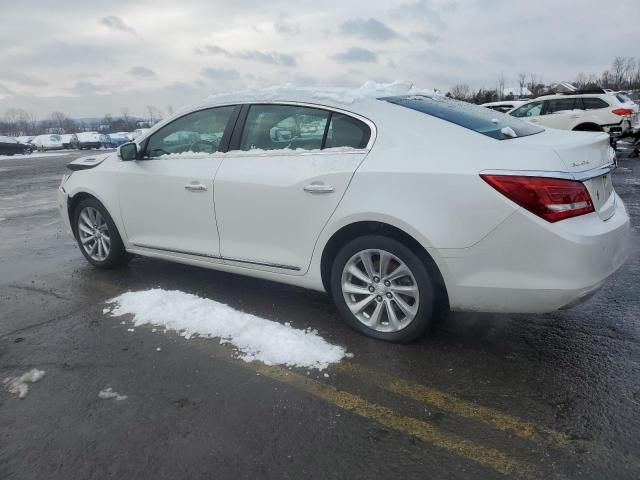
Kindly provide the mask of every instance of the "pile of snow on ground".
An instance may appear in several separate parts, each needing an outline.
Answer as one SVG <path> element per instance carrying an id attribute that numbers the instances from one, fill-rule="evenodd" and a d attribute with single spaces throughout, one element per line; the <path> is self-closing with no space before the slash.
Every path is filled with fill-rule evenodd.
<path id="1" fill-rule="evenodd" d="M 254 315 L 238 311 L 224 304 L 179 291 L 169 291 L 161 289 L 152 289 L 147 291 L 129 292 L 107 301 L 115 305 L 111 313 L 114 317 L 132 313 L 135 325 L 149 324 L 164 327 L 169 330 L 175 330 L 188 339 L 195 335 L 220 338 L 222 343 L 232 343 L 240 352 L 240 358 L 247 362 L 258 360 L 268 365 L 279 364 L 289 366 L 323 369 L 347 356 L 345 349 L 327 342 L 314 331 L 297 329 L 258 317 Z"/>
<path id="2" fill-rule="evenodd" d="M 109 387 L 102 390 L 98 393 L 98 397 L 102 399 L 114 399 L 117 401 L 121 401 L 127 399 L 127 395 L 122 395 L 117 392 L 112 390 L 112 387 Z"/>
<path id="3" fill-rule="evenodd" d="M 22 399 L 27 396 L 29 389 L 28 383 L 35 383 L 45 376 L 45 371 L 36 369 L 34 368 L 18 377 L 5 378 L 3 382 L 10 393 L 17 395 Z"/>

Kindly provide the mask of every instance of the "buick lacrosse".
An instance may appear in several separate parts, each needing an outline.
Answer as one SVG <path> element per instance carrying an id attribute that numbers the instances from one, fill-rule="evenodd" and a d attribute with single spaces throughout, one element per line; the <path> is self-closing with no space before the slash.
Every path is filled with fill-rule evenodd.
<path id="1" fill-rule="evenodd" d="M 131 253 L 271 280 L 328 292 L 348 325 L 368 335 L 388 341 L 409 341 L 423 334 L 438 304 L 457 311 L 546 312 L 575 305 L 597 290 L 626 260 L 630 231 L 628 214 L 611 184 L 616 158 L 605 133 L 547 130 L 504 114 L 411 88 L 403 92 L 375 89 L 370 94 L 277 90 L 214 97 L 161 123 L 112 153 L 75 160 L 59 188 L 58 199 L 63 219 L 87 260 L 96 267 L 109 268 L 124 262 Z"/>

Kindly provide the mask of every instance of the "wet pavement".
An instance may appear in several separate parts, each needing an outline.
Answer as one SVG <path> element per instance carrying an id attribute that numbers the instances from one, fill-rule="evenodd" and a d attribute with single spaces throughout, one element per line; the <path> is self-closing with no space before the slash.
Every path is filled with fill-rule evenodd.
<path id="1" fill-rule="evenodd" d="M 359 335 L 342 324 L 328 296 L 284 285 L 138 257 L 121 270 L 99 271 L 90 266 L 64 231 L 55 206 L 55 192 L 66 163 L 78 155 L 0 159 L 0 378 L 19 375 L 34 367 L 46 371 L 45 378 L 30 386 L 29 395 L 22 401 L 2 388 L 0 392 L 0 479 L 93 479 L 116 478 L 156 479 L 445 478 L 450 479 L 533 478 L 640 479 L 640 159 L 622 159 L 613 180 L 632 217 L 633 233 L 631 259 L 589 302 L 571 310 L 542 315 L 448 314 L 440 319 L 423 340 L 411 345 L 386 344 Z M 323 372 L 273 367 L 235 360 L 232 349 L 214 340 L 184 338 L 138 326 L 133 332 L 118 319 L 103 315 L 106 300 L 123 292 L 154 287 L 177 289 L 222 302 L 235 308 L 299 328 L 314 327 L 328 341 L 345 346 L 355 357 Z M 99 399 L 97 392 L 108 387 L 128 397 L 123 401 Z"/>

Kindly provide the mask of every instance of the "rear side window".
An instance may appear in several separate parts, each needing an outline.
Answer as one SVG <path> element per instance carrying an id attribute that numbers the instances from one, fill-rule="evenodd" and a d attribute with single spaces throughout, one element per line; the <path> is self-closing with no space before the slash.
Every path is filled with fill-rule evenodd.
<path id="1" fill-rule="evenodd" d="M 289 149 L 316 150 L 339 147 L 366 148 L 371 134 L 369 127 L 361 121 L 347 115 L 336 112 L 302 106 L 269 104 L 267 105 L 252 105 L 249 109 L 239 145 L 240 150 L 248 151 L 253 150 L 280 150 Z"/>
<path id="2" fill-rule="evenodd" d="M 576 98 L 564 98 L 548 100 L 544 100 L 544 110 L 543 114 L 552 114 L 565 111 L 570 111 L 576 108 L 581 109 L 582 105 L 576 105 Z"/>
<path id="3" fill-rule="evenodd" d="M 632 102 L 632 101 L 627 95 L 620 93 L 619 93 L 615 95 L 619 102 L 620 101 L 622 103 Z"/>
<path id="4" fill-rule="evenodd" d="M 599 98 L 595 97 L 583 97 L 582 100 L 585 110 L 593 110 L 597 109 L 606 108 L 610 105 L 605 101 Z"/>
<path id="5" fill-rule="evenodd" d="M 361 121 L 346 115 L 334 112 L 331 116 L 331 119 L 325 143 L 325 148 L 348 147 L 358 149 L 365 148 L 369 141 L 371 133 L 369 127 Z"/>
<path id="6" fill-rule="evenodd" d="M 429 97 L 425 96 L 398 96 L 379 99 L 444 120 L 492 138 L 502 140 L 540 133 L 543 129 L 539 127 L 502 113 L 488 109 L 484 107 L 456 100 L 442 96 Z"/>

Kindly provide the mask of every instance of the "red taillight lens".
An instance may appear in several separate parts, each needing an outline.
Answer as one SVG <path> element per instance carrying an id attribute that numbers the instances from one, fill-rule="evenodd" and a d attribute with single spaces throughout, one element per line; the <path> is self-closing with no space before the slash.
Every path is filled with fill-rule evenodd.
<path id="1" fill-rule="evenodd" d="M 522 207 L 550 222 L 554 222 L 592 212 L 594 208 L 589 194 L 585 186 L 579 181 L 559 179 L 555 178 L 481 174 L 480 176 L 490 185 L 499 192 Z"/>
<path id="2" fill-rule="evenodd" d="M 617 108 L 611 111 L 613 113 L 620 116 L 626 116 L 631 115 L 633 114 L 633 110 L 628 108 Z"/>

